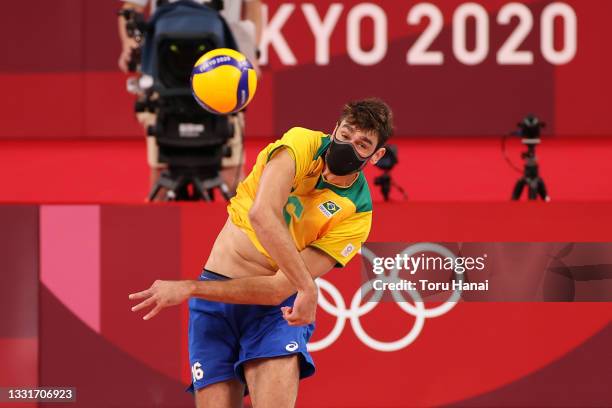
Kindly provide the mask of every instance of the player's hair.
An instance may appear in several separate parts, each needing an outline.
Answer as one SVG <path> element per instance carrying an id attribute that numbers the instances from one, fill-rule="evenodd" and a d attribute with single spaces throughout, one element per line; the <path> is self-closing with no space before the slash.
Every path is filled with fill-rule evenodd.
<path id="1" fill-rule="evenodd" d="M 365 132 L 376 132 L 378 139 L 377 148 L 383 146 L 391 136 L 393 132 L 393 115 L 391 110 L 387 104 L 380 99 L 372 97 L 360 100 L 352 101 L 346 104 L 343 108 L 341 116 L 338 123 L 341 123 L 344 119 L 348 123 Z"/>

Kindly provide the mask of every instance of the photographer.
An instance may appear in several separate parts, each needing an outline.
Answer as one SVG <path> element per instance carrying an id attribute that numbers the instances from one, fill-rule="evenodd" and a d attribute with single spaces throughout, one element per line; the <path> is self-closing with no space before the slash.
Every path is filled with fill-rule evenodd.
<path id="1" fill-rule="evenodd" d="M 125 73 L 129 72 L 128 66 L 131 59 L 133 51 L 139 47 L 137 41 L 129 36 L 126 29 L 126 21 L 124 17 L 120 15 L 118 18 L 118 32 L 121 43 L 121 53 L 118 60 L 118 65 L 121 71 Z M 144 7 L 132 1 L 124 1 L 122 9 L 131 9 L 139 13 L 144 14 Z"/>

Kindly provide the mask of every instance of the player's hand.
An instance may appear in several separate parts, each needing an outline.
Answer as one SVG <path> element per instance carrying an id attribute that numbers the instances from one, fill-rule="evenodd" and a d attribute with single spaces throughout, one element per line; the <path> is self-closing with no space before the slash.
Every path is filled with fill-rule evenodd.
<path id="1" fill-rule="evenodd" d="M 318 292 L 315 285 L 314 290 L 310 290 L 298 291 L 298 292 L 292 308 L 287 306 L 281 308 L 283 316 L 290 326 L 300 326 L 309 324 L 314 322 L 315 318 L 317 303 Z"/>
<path id="2" fill-rule="evenodd" d="M 148 307 L 155 306 L 142 319 L 148 320 L 158 314 L 161 309 L 170 306 L 177 305 L 189 298 L 193 292 L 194 288 L 194 281 L 166 281 L 156 280 L 150 288 L 144 291 L 135 293 L 129 295 L 129 299 L 133 300 L 146 299 L 130 309 L 135 312 Z"/>

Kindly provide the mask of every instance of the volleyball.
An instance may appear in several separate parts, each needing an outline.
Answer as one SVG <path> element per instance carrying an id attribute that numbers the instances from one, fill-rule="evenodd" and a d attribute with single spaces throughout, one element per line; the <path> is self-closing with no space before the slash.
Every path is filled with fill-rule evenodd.
<path id="1" fill-rule="evenodd" d="M 237 112 L 245 108 L 253 98 L 257 85 L 257 78 L 255 70 L 250 61 L 242 54 L 235 50 L 224 48 L 208 51 L 198 59 L 193 68 L 190 82 L 193 95 L 200 106 L 214 114 L 228 114 Z"/>

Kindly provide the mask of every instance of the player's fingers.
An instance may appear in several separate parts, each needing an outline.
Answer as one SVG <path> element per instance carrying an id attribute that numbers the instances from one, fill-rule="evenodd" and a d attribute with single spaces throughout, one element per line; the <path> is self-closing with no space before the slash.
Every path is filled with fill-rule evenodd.
<path id="1" fill-rule="evenodd" d="M 148 320 L 150 319 L 159 313 L 163 307 L 158 303 L 148 314 L 143 317 L 144 320 Z"/>
<path id="2" fill-rule="evenodd" d="M 301 311 L 296 309 L 297 308 L 291 307 L 289 311 L 289 315 L 294 319 L 302 318 L 301 317 L 302 314 Z"/>
<path id="3" fill-rule="evenodd" d="M 293 308 L 288 306 L 286 306 L 282 308 L 283 312 L 283 318 L 286 320 L 290 318 L 293 313 Z"/>
<path id="4" fill-rule="evenodd" d="M 291 311 L 284 316 L 285 320 L 287 321 L 289 325 L 293 326 L 297 326 L 305 324 L 304 319 L 295 312 L 295 309 L 292 309 Z"/>
<path id="5" fill-rule="evenodd" d="M 303 326 L 309 323 L 303 319 L 299 318 L 300 319 L 287 320 L 289 326 Z"/>
<path id="6" fill-rule="evenodd" d="M 151 296 L 151 294 L 152 294 L 150 289 L 147 289 L 147 290 L 135 293 L 133 293 L 129 295 L 129 299 L 133 300 L 136 299 L 142 299 Z"/>
<path id="7" fill-rule="evenodd" d="M 154 297 L 149 297 L 149 298 L 135 306 L 130 309 L 132 310 L 130 311 L 135 312 L 144 308 L 154 303 L 155 303 L 155 301 Z"/>
<path id="8" fill-rule="evenodd" d="M 314 319 L 310 319 L 307 317 L 297 313 L 294 308 L 291 312 L 284 316 L 285 320 L 287 321 L 290 326 L 301 326 L 309 324 L 314 321 Z"/>
<path id="9" fill-rule="evenodd" d="M 283 318 L 289 322 L 290 321 L 292 321 L 296 319 L 295 313 L 293 308 L 290 307 L 283 311 Z"/>

